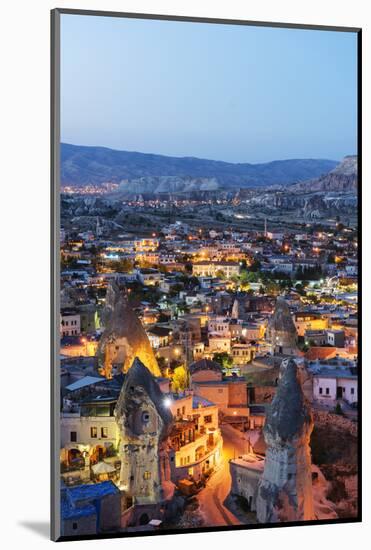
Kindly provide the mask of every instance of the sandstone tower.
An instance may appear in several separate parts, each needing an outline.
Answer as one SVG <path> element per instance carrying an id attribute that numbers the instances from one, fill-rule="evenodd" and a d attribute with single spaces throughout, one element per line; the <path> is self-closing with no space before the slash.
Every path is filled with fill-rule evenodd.
<path id="1" fill-rule="evenodd" d="M 124 290 L 120 289 L 117 284 L 113 283 L 107 288 L 106 304 L 104 315 L 105 330 L 100 340 L 97 354 L 99 367 L 104 376 L 111 379 L 113 366 L 118 366 L 123 372 L 127 372 L 133 363 L 135 357 L 138 357 L 146 366 L 154 376 L 161 376 L 160 370 L 149 340 L 141 323 L 128 303 L 127 297 Z"/>
<path id="2" fill-rule="evenodd" d="M 272 354 L 278 354 L 297 355 L 297 332 L 288 306 L 286 302 L 282 297 L 278 297 L 277 300 L 275 310 L 269 322 L 267 329 L 266 338 L 270 342 Z"/>
<path id="3" fill-rule="evenodd" d="M 115 411 L 115 415 L 121 434 L 120 448 L 119 452 L 122 462 L 121 466 L 120 485 L 127 498 L 137 505 L 149 505 L 158 504 L 163 498 L 162 483 L 170 480 L 170 466 L 166 449 L 168 434 L 173 420 L 171 412 L 164 404 L 164 397 L 156 381 L 150 372 L 137 357 L 136 358 L 124 381 Z"/>
<path id="4" fill-rule="evenodd" d="M 310 437 L 313 427 L 313 421 L 310 408 L 304 396 L 300 382 L 297 366 L 293 359 L 285 359 L 281 365 L 279 382 L 277 391 L 267 415 L 264 430 L 264 437 L 267 444 L 264 472 L 259 484 L 257 500 L 257 519 L 261 523 L 314 520 L 311 468 Z"/>

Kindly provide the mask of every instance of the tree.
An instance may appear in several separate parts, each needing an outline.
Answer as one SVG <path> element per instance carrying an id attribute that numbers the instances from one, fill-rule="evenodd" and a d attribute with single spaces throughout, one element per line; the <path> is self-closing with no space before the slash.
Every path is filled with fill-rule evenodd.
<path id="1" fill-rule="evenodd" d="M 213 355 L 213 360 L 219 363 L 225 370 L 232 368 L 233 364 L 233 358 L 226 352 L 218 352 Z"/>
<path id="2" fill-rule="evenodd" d="M 250 267 L 250 271 L 259 271 L 261 267 L 261 262 L 259 260 L 255 259 L 254 259 L 251 264 Z"/>
<path id="3" fill-rule="evenodd" d="M 246 274 L 247 281 L 250 283 L 258 283 L 261 278 L 261 273 L 257 271 L 247 271 Z"/>
<path id="4" fill-rule="evenodd" d="M 179 367 L 175 367 L 172 377 L 172 384 L 171 384 L 173 393 L 174 392 L 180 392 L 185 390 L 188 386 L 188 373 L 187 369 L 183 366 L 177 366 Z"/>
<path id="5" fill-rule="evenodd" d="M 280 288 L 278 284 L 274 281 L 268 281 L 266 285 L 266 290 L 268 294 L 278 295 L 280 291 Z"/>
<path id="6" fill-rule="evenodd" d="M 133 267 L 133 262 L 126 258 L 121 258 L 121 259 L 113 261 L 108 262 L 107 265 L 115 271 L 118 272 L 128 272 L 132 271 Z"/>

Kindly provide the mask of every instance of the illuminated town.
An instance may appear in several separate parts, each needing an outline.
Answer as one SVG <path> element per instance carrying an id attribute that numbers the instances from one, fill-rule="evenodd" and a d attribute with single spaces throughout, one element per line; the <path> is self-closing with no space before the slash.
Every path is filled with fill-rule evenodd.
<path id="1" fill-rule="evenodd" d="M 358 353 L 356 157 L 347 157 L 330 175 L 325 197 L 298 183 L 289 190 L 267 188 L 169 193 L 127 193 L 127 182 L 79 187 L 63 186 L 61 197 L 61 252 L 60 339 L 61 433 L 60 466 L 62 536 L 69 537 L 100 534 L 162 531 L 347 518 L 357 517 L 358 487 L 357 455 Z"/>

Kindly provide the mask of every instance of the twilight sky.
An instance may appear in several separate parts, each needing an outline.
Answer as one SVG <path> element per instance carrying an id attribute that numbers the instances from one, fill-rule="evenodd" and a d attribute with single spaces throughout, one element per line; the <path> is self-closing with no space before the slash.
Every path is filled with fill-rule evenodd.
<path id="1" fill-rule="evenodd" d="M 235 162 L 259 162 L 291 158 L 327 158 L 336 160 L 356 152 L 356 34 L 352 33 L 161 21 L 153 21 L 63 14 L 61 18 L 61 138 L 63 142 L 84 145 L 98 145 L 117 149 L 177 156 L 191 156 Z"/>

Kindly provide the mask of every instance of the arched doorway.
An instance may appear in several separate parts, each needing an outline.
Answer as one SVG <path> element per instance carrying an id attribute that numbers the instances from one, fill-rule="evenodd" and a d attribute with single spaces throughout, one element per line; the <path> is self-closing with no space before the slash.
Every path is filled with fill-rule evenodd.
<path id="1" fill-rule="evenodd" d="M 79 449 L 75 448 L 73 448 L 68 450 L 67 456 L 67 460 L 68 466 L 72 466 L 77 467 L 75 468 L 82 467 L 84 464 L 84 458 L 82 453 Z"/>
<path id="2" fill-rule="evenodd" d="M 92 449 L 90 457 L 90 462 L 91 464 L 95 464 L 102 461 L 106 453 L 106 451 L 104 447 L 100 445 L 97 445 Z"/>

